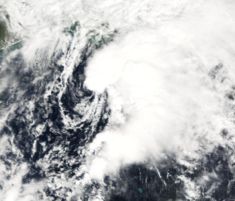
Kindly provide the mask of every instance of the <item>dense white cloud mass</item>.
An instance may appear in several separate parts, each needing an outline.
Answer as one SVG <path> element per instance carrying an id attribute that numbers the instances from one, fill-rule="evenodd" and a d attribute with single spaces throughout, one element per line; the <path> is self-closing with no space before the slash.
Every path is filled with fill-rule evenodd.
<path id="1" fill-rule="evenodd" d="M 109 169 L 114 170 L 122 165 L 140 162 L 148 159 L 149 157 L 159 159 L 164 151 L 176 153 L 180 157 L 185 154 L 194 157 L 204 144 L 207 151 L 223 141 L 219 134 L 223 128 L 231 127 L 231 120 L 226 112 L 224 94 L 231 84 L 234 77 L 234 58 L 233 54 L 235 46 L 233 38 L 234 34 L 233 25 L 234 16 L 229 11 L 229 5 L 207 1 L 199 5 L 186 5 L 185 10 L 176 18 L 167 21 L 154 27 L 150 26 L 141 27 L 120 36 L 113 43 L 97 52 L 88 64 L 86 83 L 87 87 L 100 93 L 106 90 L 110 96 L 110 101 L 112 112 L 111 120 L 109 126 L 102 134 L 98 135 L 96 141 L 105 142 L 105 148 L 95 160 L 91 171 L 96 177 L 106 173 Z M 224 81 L 211 79 L 210 73 L 215 66 L 223 64 L 227 74 Z M 101 166 L 101 162 L 104 170 L 96 175 L 96 166 Z"/>
<path id="2" fill-rule="evenodd" d="M 35 63 L 46 57 L 49 61 L 54 52 L 65 52 L 69 39 L 65 34 L 65 29 L 75 22 L 79 21 L 79 34 L 72 39 L 71 48 L 58 62 L 66 67 L 62 74 L 61 78 L 66 85 L 74 68 L 80 61 L 80 57 L 91 31 L 95 31 L 101 35 L 107 36 L 114 30 L 118 30 L 113 40 L 103 47 L 95 51 L 93 55 L 89 58 L 86 70 L 85 86 L 95 92 L 97 96 L 107 93 L 111 114 L 108 124 L 104 130 L 95 137 L 85 150 L 86 157 L 79 172 L 85 172 L 86 178 L 82 181 L 77 183 L 76 189 L 79 195 L 81 187 L 93 179 L 102 180 L 106 174 L 117 174 L 121 167 L 136 163 L 152 162 L 157 164 L 167 154 L 174 154 L 179 161 L 189 166 L 187 159 L 196 159 L 210 151 L 217 145 L 228 143 L 221 135 L 222 129 L 227 129 L 231 135 L 235 135 L 234 120 L 234 114 L 230 111 L 233 106 L 225 97 L 234 87 L 235 81 L 235 2 L 231 0 L 118 0 L 114 1 L 106 0 L 41 0 L 0 0 L 0 4 L 10 16 L 9 30 L 15 38 L 23 41 L 23 47 L 16 51 L 21 52 L 27 64 Z M 29 196 L 35 191 L 26 186 L 27 190 L 21 194 L 19 177 L 23 176 L 26 166 L 21 166 L 19 171 L 10 182 L 1 199 L 5 201 L 30 201 L 34 199 Z M 194 185 L 188 181 L 188 192 L 192 198 L 197 196 Z M 84 118 L 90 118 L 89 108 L 85 108 Z M 66 126 L 70 127 L 66 124 L 68 119 L 64 114 L 63 119 Z M 47 71 L 42 63 L 39 70 Z M 101 23 L 107 24 L 107 28 L 101 28 Z M 65 90 L 61 87 L 60 98 Z M 86 103 L 77 106 L 85 107 Z M 0 142 L 5 142 L 3 137 Z M 14 52 L 8 57 L 14 56 Z"/>

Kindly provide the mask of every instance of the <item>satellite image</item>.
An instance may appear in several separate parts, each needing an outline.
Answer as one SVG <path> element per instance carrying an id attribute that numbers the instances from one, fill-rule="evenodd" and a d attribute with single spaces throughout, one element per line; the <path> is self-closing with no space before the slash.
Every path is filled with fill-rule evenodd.
<path id="1" fill-rule="evenodd" d="M 235 201 L 235 0 L 49 0 L 0 0 L 0 201 Z"/>

